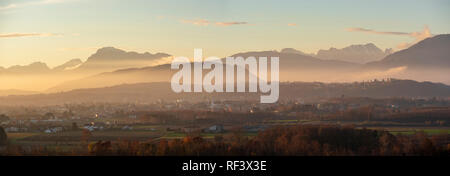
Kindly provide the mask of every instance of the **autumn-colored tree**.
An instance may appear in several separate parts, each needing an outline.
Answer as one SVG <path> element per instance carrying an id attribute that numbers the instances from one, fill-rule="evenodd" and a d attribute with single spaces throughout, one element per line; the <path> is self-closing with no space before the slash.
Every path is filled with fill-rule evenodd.
<path id="1" fill-rule="evenodd" d="M 104 141 L 106 142 L 99 141 L 98 142 L 89 144 L 88 147 L 89 153 L 92 154 L 99 156 L 102 155 L 106 155 L 110 154 L 111 150 L 112 150 L 112 146 L 110 141 Z"/>
<path id="2" fill-rule="evenodd" d="M 0 122 L 9 121 L 10 119 L 7 115 L 1 114 L 0 115 Z"/>
<path id="3" fill-rule="evenodd" d="M 223 156 L 227 155 L 242 156 L 254 155 L 261 156 L 274 156 L 278 155 L 297 156 L 301 156 L 306 155 L 311 156 L 356 155 L 439 155 L 448 156 L 449 150 L 448 140 L 449 134 L 443 134 L 438 137 L 432 137 L 422 132 L 412 135 L 393 135 L 388 132 L 368 129 L 361 129 L 350 126 L 326 125 L 300 125 L 296 126 L 283 126 L 275 127 L 259 132 L 257 136 L 249 138 L 240 131 L 223 136 L 219 135 L 212 140 L 204 138 L 199 135 L 189 135 L 182 139 L 173 139 L 157 138 L 146 142 L 130 141 L 121 141 L 112 143 L 108 142 L 98 142 L 90 144 L 87 148 L 91 155 L 125 155 L 129 156 L 140 155 L 165 156 L 169 155 L 182 156 L 207 156 L 216 155 Z M 33 152 L 39 153 L 40 155 L 47 154 L 54 152 L 44 148 Z M 90 131 L 83 131 L 84 136 L 90 136 Z M 17 149 L 19 154 L 24 151 Z"/>
<path id="4" fill-rule="evenodd" d="M 72 130 L 77 131 L 75 130 L 79 130 L 79 128 L 76 122 L 73 122 L 72 125 Z"/>
<path id="5" fill-rule="evenodd" d="M 0 146 L 3 145 L 5 145 L 7 142 L 7 135 L 4 129 L 2 129 L 4 128 L 0 126 Z"/>
<path id="6" fill-rule="evenodd" d="M 47 119 L 45 120 L 50 119 L 54 119 L 55 117 L 55 115 L 53 113 L 50 112 L 46 113 L 43 117 L 43 119 Z"/>
<path id="7" fill-rule="evenodd" d="M 156 155 L 161 156 L 163 156 L 167 154 L 166 151 L 167 153 L 168 148 L 168 144 L 167 140 L 163 139 L 161 139 L 157 147 L 156 151 Z"/>
<path id="8" fill-rule="evenodd" d="M 380 145 L 380 154 L 383 155 L 392 155 L 393 153 L 394 147 L 396 140 L 395 142 L 395 137 L 387 132 L 384 132 L 380 137 L 379 141 Z"/>
<path id="9" fill-rule="evenodd" d="M 82 135 L 81 140 L 82 141 L 88 142 L 90 138 L 92 135 L 92 134 L 89 130 L 85 129 L 82 131 Z"/>

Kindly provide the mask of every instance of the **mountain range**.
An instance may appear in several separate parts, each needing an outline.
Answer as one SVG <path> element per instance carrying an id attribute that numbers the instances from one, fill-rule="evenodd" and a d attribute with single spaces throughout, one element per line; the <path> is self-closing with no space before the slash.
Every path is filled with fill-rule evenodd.
<path id="1" fill-rule="evenodd" d="M 450 64 L 450 53 L 448 49 L 450 45 L 450 34 L 444 34 L 423 40 L 407 49 L 390 54 L 391 50 L 383 51 L 372 44 L 354 45 L 341 49 L 320 50 L 317 55 L 309 54 L 290 48 L 283 49 L 279 52 L 275 51 L 255 51 L 239 53 L 230 56 L 253 56 L 257 58 L 260 56 L 267 57 L 275 56 L 280 58 L 280 81 L 303 81 L 312 82 L 316 81 L 327 82 L 348 82 L 382 78 L 394 77 L 402 79 L 412 79 L 422 81 L 431 81 L 449 84 Z M 15 66 L 7 68 L 0 68 L 0 77 L 4 80 L 12 79 L 13 85 L 22 85 L 20 81 L 26 81 L 28 86 L 45 87 L 44 92 L 58 92 L 84 88 L 98 88 L 123 84 L 129 84 L 149 82 L 162 82 L 169 81 L 174 71 L 170 69 L 170 65 L 160 61 L 167 61 L 171 60 L 171 55 L 163 53 L 152 54 L 148 53 L 127 52 L 113 47 L 106 47 L 98 50 L 84 62 L 79 59 L 74 59 L 54 68 L 50 68 L 44 63 L 38 62 L 25 66 Z M 16 79 L 8 78 L 9 74 L 29 74 L 35 76 L 41 74 L 50 76 L 44 79 L 48 82 L 42 81 L 42 85 L 38 84 L 45 78 L 34 77 L 31 81 L 21 76 Z M 6 89 L 19 89 L 15 87 L 6 87 Z M 357 62 L 354 58 L 360 58 Z M 66 75 L 77 75 L 71 77 Z M 52 80 L 55 76 L 59 78 Z"/>
<path id="2" fill-rule="evenodd" d="M 81 88 L 98 88 L 108 86 L 113 86 L 117 84 L 147 82 L 162 82 L 170 80 L 175 71 L 170 69 L 170 64 L 162 64 L 162 65 L 138 68 L 132 68 L 119 70 L 111 72 L 107 72 L 75 80 L 68 81 L 48 89 L 48 92 L 55 92 L 64 91 Z M 324 71 L 332 71 L 336 73 L 355 68 L 357 64 L 347 62 L 331 60 L 323 60 L 315 58 L 311 56 L 288 53 L 284 53 L 273 51 L 262 51 L 258 52 L 248 52 L 235 54 L 231 57 L 236 57 L 241 56 L 245 58 L 252 56 L 257 58 L 261 57 L 272 56 L 280 58 L 280 80 L 285 81 L 291 80 L 292 81 L 305 80 L 306 77 L 301 78 L 297 73 L 305 72 L 301 75 L 306 75 L 309 73 L 315 73 L 315 76 L 309 75 L 309 80 L 328 76 L 325 74 L 319 74 Z M 224 58 L 222 63 L 226 63 Z M 270 62 L 269 65 L 269 70 L 270 68 Z"/>
<path id="3" fill-rule="evenodd" d="M 293 48 L 285 48 L 280 51 L 282 53 L 286 53 L 310 56 L 321 59 L 326 60 L 335 60 L 349 62 L 353 63 L 364 64 L 369 62 L 378 61 L 382 59 L 386 56 L 393 53 L 393 49 L 389 48 L 383 51 L 372 43 L 367 43 L 369 44 L 352 45 L 345 47 L 341 49 L 333 48 L 333 47 L 327 50 L 320 50 L 315 54 L 308 54 Z"/>
<path id="4" fill-rule="evenodd" d="M 0 69 L 0 74 L 4 75 L 7 74 L 28 74 L 45 73 L 49 73 L 51 70 L 45 63 L 41 62 L 35 62 L 28 65 L 23 66 L 17 65 L 6 68 Z"/>
<path id="5" fill-rule="evenodd" d="M 64 71 L 73 73 L 94 74 L 111 71 L 128 68 L 133 68 L 149 66 L 155 65 L 159 59 L 170 57 L 170 54 L 160 53 L 152 54 L 147 52 L 143 53 L 132 52 L 128 52 L 112 47 L 105 47 L 99 49 L 93 54 L 84 62 L 79 59 L 73 59 L 53 68 L 48 67 L 46 63 L 40 62 L 35 62 L 31 64 L 22 66 L 21 65 L 17 65 L 6 68 L 0 67 L 0 75 L 15 74 L 52 74 L 58 71 Z"/>
<path id="6" fill-rule="evenodd" d="M 362 64 L 370 62 L 377 61 L 382 59 L 393 52 L 392 49 L 387 49 L 383 51 L 372 43 L 367 43 L 369 44 L 361 45 L 352 45 L 341 49 L 331 48 L 328 50 L 319 50 L 316 56 L 317 57 L 322 59 L 333 60 L 340 60 L 350 62 L 358 63 Z"/>

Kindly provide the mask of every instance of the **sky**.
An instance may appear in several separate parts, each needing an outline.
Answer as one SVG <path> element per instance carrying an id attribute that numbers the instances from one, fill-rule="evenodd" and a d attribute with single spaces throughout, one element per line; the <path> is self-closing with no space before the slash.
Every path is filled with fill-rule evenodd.
<path id="1" fill-rule="evenodd" d="M 450 33 L 450 0 L 317 0 L 313 1 L 291 0 L 0 0 L 0 66 L 24 65 L 39 61 L 47 63 L 51 68 L 74 58 L 85 60 L 99 48 L 109 46 L 131 51 L 156 53 L 163 52 L 176 56 L 192 57 L 194 48 L 202 48 L 205 56 L 213 56 L 222 57 L 246 51 L 279 50 L 283 48 L 294 48 L 307 53 L 315 53 L 320 49 L 341 48 L 354 44 L 373 43 L 382 49 L 389 48 L 396 50 L 404 49 L 414 43 L 432 35 Z"/>

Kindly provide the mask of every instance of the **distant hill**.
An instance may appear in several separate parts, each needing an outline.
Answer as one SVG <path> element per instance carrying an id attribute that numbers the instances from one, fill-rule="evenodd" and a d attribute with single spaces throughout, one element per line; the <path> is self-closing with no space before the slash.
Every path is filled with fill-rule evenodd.
<path id="1" fill-rule="evenodd" d="M 27 91 L 14 89 L 11 89 L 7 90 L 0 90 L 0 96 L 16 95 L 24 95 L 37 94 L 38 92 L 31 91 Z"/>
<path id="2" fill-rule="evenodd" d="M 400 74 L 392 75 L 390 76 L 403 79 L 412 79 L 420 81 L 432 81 L 450 84 L 450 62 L 450 34 L 444 34 L 442 35 L 438 35 L 421 41 L 407 49 L 396 52 L 379 61 L 368 63 L 362 66 L 361 70 L 369 72 L 376 72 L 382 70 L 387 70 L 395 68 L 406 68 Z"/>
<path id="3" fill-rule="evenodd" d="M 410 80 L 388 79 L 383 80 L 374 80 L 365 82 L 343 83 L 310 83 L 300 82 L 287 84 L 281 84 L 280 93 L 287 98 L 292 95 L 305 98 L 330 97 L 337 97 L 341 96 L 352 97 L 387 98 L 390 97 L 412 97 L 416 98 L 433 97 L 450 97 L 450 86 L 441 83 L 425 82 L 421 82 Z"/>
<path id="4" fill-rule="evenodd" d="M 48 89 L 47 92 L 54 92 L 67 91 L 75 89 L 90 88 L 95 88 L 111 86 L 122 84 L 130 84 L 146 82 L 165 82 L 170 80 L 174 72 L 170 69 L 170 65 L 165 64 L 163 65 L 149 67 L 137 68 L 133 68 L 118 70 L 111 72 L 106 72 L 83 78 L 64 82 Z"/>
<path id="5" fill-rule="evenodd" d="M 166 82 L 155 82 L 150 83 L 126 84 L 102 88 L 82 89 L 58 93 L 17 96 L 0 97 L 0 105 L 6 104 L 13 105 L 22 105 L 37 104 L 41 105 L 48 104 L 74 103 L 93 102 L 115 102 L 119 103 L 134 102 L 148 103 L 155 102 L 159 100 L 170 101 L 174 101 L 177 99 L 182 99 L 190 101 L 202 101 L 214 99 L 217 100 L 253 100 L 258 101 L 260 97 L 259 93 L 184 93 L 176 94 L 171 90 L 170 83 Z M 400 97 L 413 97 L 417 98 L 432 97 L 450 97 L 450 86 L 438 83 L 391 79 L 389 80 L 365 82 L 345 83 L 296 82 L 290 82 L 280 83 L 280 100 L 299 100 L 316 101 L 325 98 L 334 98 L 343 96 L 348 97 L 362 97 L 377 98 Z"/>
<path id="6" fill-rule="evenodd" d="M 285 48 L 281 50 L 280 53 L 296 54 L 310 56 L 314 56 L 311 54 L 307 54 L 301 51 L 297 50 L 293 48 Z"/>
<path id="7" fill-rule="evenodd" d="M 407 49 L 396 52 L 379 61 L 368 63 L 366 66 L 369 68 L 383 68 L 383 69 L 402 66 L 406 66 L 410 68 L 423 69 L 433 69 L 437 68 L 450 69 L 450 34 L 442 34 L 423 40 Z"/>
<path id="8" fill-rule="evenodd" d="M 0 73 L 3 74 L 45 74 L 50 72 L 51 70 L 45 63 L 41 62 L 35 62 L 28 65 L 23 65 L 25 66 L 18 65 L 12 66 L 8 68 L 4 69 L 0 69 Z"/>
<path id="9" fill-rule="evenodd" d="M 391 49 L 387 49 L 383 51 L 372 43 L 367 43 L 369 44 L 361 45 L 352 45 L 341 49 L 331 48 L 328 50 L 319 50 L 316 56 L 317 57 L 321 59 L 332 60 L 337 60 L 355 63 L 359 63 L 361 64 L 379 60 L 383 59 L 387 55 L 391 54 L 392 50 Z"/>

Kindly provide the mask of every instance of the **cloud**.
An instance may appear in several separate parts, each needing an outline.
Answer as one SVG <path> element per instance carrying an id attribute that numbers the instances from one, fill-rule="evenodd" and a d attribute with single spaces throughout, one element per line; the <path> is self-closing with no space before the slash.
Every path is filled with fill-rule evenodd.
<path id="1" fill-rule="evenodd" d="M 46 33 L 10 33 L 6 34 L 0 34 L 0 38 L 8 38 L 25 37 L 30 37 L 37 36 L 41 37 L 56 36 L 61 36 L 62 34 Z"/>
<path id="2" fill-rule="evenodd" d="M 0 10 L 6 10 L 15 8 L 18 6 L 15 4 L 9 4 L 5 6 L 0 6 Z"/>
<path id="3" fill-rule="evenodd" d="M 199 19 L 195 20 L 181 20 L 182 23 L 195 25 L 202 26 L 207 26 L 211 24 L 213 24 L 217 26 L 224 26 L 241 25 L 245 25 L 249 23 L 245 22 L 214 22 L 204 19 Z"/>
<path id="4" fill-rule="evenodd" d="M 295 23 L 289 23 L 286 25 L 291 26 L 297 26 L 297 24 Z"/>
<path id="5" fill-rule="evenodd" d="M 202 19 L 197 19 L 199 20 L 181 20 L 182 23 L 189 24 L 197 25 L 202 26 L 208 26 L 210 23 L 210 21 Z"/>
<path id="6" fill-rule="evenodd" d="M 218 26 L 224 26 L 239 25 L 244 25 L 249 23 L 245 22 L 216 22 L 215 24 Z"/>
<path id="7" fill-rule="evenodd" d="M 423 31 L 421 32 L 416 32 L 410 33 L 410 36 L 415 38 L 415 41 L 412 43 L 402 43 L 398 45 L 397 46 L 398 49 L 404 49 L 408 48 L 414 44 L 421 41 L 425 39 L 433 36 L 433 34 L 431 34 L 430 29 L 429 30 L 428 26 L 425 26 Z"/>
<path id="8" fill-rule="evenodd" d="M 350 32 L 361 32 L 373 34 L 388 35 L 408 36 L 415 39 L 412 43 L 408 42 L 405 42 L 397 45 L 398 50 L 399 49 L 403 49 L 407 48 L 416 43 L 420 41 L 433 36 L 431 33 L 429 28 L 427 27 L 429 26 L 425 26 L 423 31 L 421 32 L 414 32 L 410 33 L 404 32 L 392 32 L 380 31 L 376 31 L 371 29 L 359 28 L 347 28 L 346 30 Z"/>
<path id="9" fill-rule="evenodd" d="M 26 2 L 18 3 L 12 3 L 4 6 L 0 6 L 0 10 L 6 10 L 18 8 L 28 6 L 39 5 L 52 4 L 63 3 L 68 2 L 75 1 L 77 0 L 41 0 L 37 1 Z"/>
<path id="10" fill-rule="evenodd" d="M 385 32 L 377 31 L 369 29 L 361 28 L 347 28 L 347 31 L 352 32 L 362 32 L 375 34 L 379 34 L 394 35 L 404 35 L 408 36 L 409 34 L 410 33 L 400 32 Z"/>

